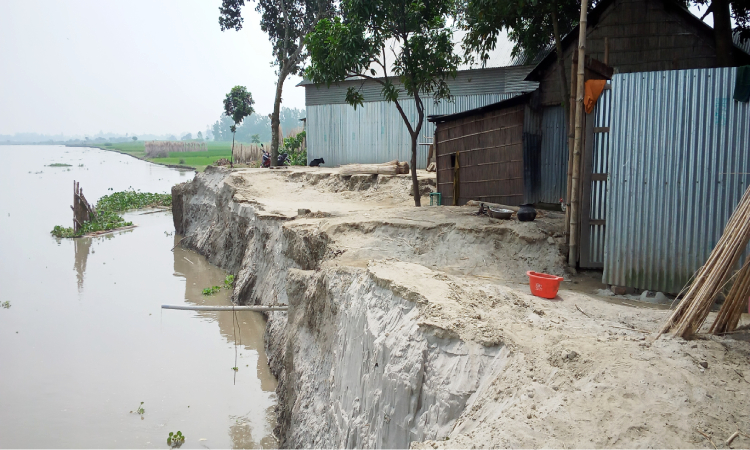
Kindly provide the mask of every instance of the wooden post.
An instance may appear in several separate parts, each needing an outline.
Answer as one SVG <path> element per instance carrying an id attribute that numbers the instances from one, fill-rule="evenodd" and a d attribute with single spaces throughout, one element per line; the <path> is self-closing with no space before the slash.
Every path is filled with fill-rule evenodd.
<path id="1" fill-rule="evenodd" d="M 579 230 L 580 216 L 579 184 L 581 160 L 581 150 L 583 139 L 583 123 L 585 80 L 585 58 L 587 23 L 587 0 L 582 0 L 581 5 L 579 28 L 578 59 L 577 76 L 575 127 L 573 163 L 571 187 L 570 230 L 568 264 L 573 267 L 577 266 L 577 260 L 580 234 Z"/>
<path id="2" fill-rule="evenodd" d="M 608 37 L 605 37 L 604 40 L 604 61 L 603 61 L 605 65 L 609 65 L 609 44 Z"/>
<path id="3" fill-rule="evenodd" d="M 565 200 L 566 206 L 565 219 L 565 229 L 566 239 L 569 244 L 570 232 L 571 189 L 572 183 L 572 170 L 573 164 L 574 142 L 575 114 L 576 103 L 575 102 L 576 90 L 577 54 L 574 52 L 571 63 L 570 90 L 570 95 L 568 105 L 570 111 L 568 115 L 569 122 L 567 127 L 568 135 L 568 145 L 569 155 L 567 169 L 566 197 Z"/>

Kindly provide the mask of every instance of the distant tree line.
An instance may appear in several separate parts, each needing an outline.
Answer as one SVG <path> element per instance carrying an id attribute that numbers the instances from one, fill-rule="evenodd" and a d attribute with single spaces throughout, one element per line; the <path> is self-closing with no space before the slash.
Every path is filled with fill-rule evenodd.
<path id="1" fill-rule="evenodd" d="M 270 142 L 271 138 L 271 121 L 268 115 L 259 114 L 255 113 L 245 118 L 241 125 L 237 126 L 235 139 L 240 142 Z M 302 109 L 282 107 L 280 111 L 280 122 L 282 130 L 285 134 L 295 128 L 302 127 L 303 123 L 299 120 L 306 117 L 306 111 Z M 231 128 L 234 123 L 233 119 L 223 114 L 210 128 L 212 135 L 212 139 L 216 141 L 232 141 L 232 133 Z"/>

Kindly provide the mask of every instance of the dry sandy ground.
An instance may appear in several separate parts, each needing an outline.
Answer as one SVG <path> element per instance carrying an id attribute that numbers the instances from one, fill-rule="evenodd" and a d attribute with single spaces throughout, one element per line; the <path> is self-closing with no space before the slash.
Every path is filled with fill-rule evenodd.
<path id="1" fill-rule="evenodd" d="M 256 169 L 235 171 L 230 178 L 237 190 L 235 201 L 254 203 L 269 215 L 293 217 L 301 207 L 314 213 L 294 218 L 295 223 L 326 232 L 334 238 L 325 266 L 366 266 L 371 273 L 421 302 L 422 325 L 484 345 L 505 345 L 508 364 L 491 375 L 472 397 L 447 440 L 412 443 L 414 448 L 465 447 L 726 447 L 725 440 L 737 430 L 743 433 L 733 441 L 732 448 L 750 447 L 750 340 L 747 331 L 722 338 L 705 336 L 689 341 L 664 336 L 654 341 L 654 333 L 668 313 L 667 309 L 595 294 L 602 286 L 596 273 L 570 274 L 564 267 L 561 214 L 545 212 L 536 222 L 498 221 L 472 215 L 476 207 L 413 208 L 409 195 L 410 179 L 406 176 L 341 178 L 331 169 L 294 168 L 283 171 Z M 525 270 L 559 274 L 566 277 L 557 298 L 551 301 L 530 295 Z M 425 193 L 434 182 L 434 174 L 419 174 Z M 746 313 L 741 323 L 750 323 Z"/>

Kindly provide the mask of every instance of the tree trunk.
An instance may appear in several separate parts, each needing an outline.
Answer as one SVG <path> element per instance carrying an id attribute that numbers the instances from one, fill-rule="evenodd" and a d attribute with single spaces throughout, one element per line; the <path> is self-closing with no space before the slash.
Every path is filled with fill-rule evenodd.
<path id="1" fill-rule="evenodd" d="M 730 67 L 734 65 L 732 31 L 731 25 L 730 4 L 730 0 L 713 0 L 711 5 L 713 14 L 715 42 L 717 55 L 717 65 L 721 67 Z"/>
<path id="2" fill-rule="evenodd" d="M 286 71 L 282 67 L 279 70 L 279 77 L 277 83 L 273 112 L 271 116 L 272 139 L 271 144 L 271 166 L 278 166 L 278 160 L 280 141 L 283 138 L 279 136 L 280 114 L 280 110 L 282 98 L 283 84 L 287 75 Z"/>
<path id="3" fill-rule="evenodd" d="M 419 185 L 417 175 L 417 150 L 419 134 L 421 131 L 424 119 L 424 110 L 420 107 L 421 103 L 421 100 L 417 92 L 415 96 L 415 101 L 418 113 L 418 122 L 413 133 L 410 133 L 411 137 L 411 173 L 413 193 L 416 208 L 421 206 L 421 196 L 419 190 Z"/>
<path id="4" fill-rule="evenodd" d="M 234 157 L 234 148 L 235 136 L 235 132 L 233 132 L 233 138 L 231 152 L 230 167 L 234 168 L 233 167 Z"/>
<path id="5" fill-rule="evenodd" d="M 574 267 L 577 265 L 579 241 L 579 226 L 580 220 L 579 203 L 579 184 L 581 160 L 581 152 L 583 140 L 583 121 L 584 107 L 583 103 L 584 95 L 584 75 L 587 23 L 587 0 L 582 0 L 581 4 L 580 27 L 578 50 L 578 61 L 576 97 L 575 132 L 573 162 L 571 185 L 570 238 L 568 261 L 569 266 Z"/>

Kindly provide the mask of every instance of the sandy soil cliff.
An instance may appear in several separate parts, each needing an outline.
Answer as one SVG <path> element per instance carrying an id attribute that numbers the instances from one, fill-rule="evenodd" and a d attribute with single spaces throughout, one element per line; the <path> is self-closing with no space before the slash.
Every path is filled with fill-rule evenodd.
<path id="1" fill-rule="evenodd" d="M 496 221 L 474 215 L 475 207 L 410 207 L 410 179 L 406 176 L 340 176 L 333 170 L 305 168 L 275 171 L 256 169 L 233 171 L 210 168 L 190 182 L 173 188 L 175 229 L 186 237 L 181 244 L 205 254 L 210 261 L 238 275 L 233 299 L 240 304 L 289 304 L 289 311 L 268 314 L 266 341 L 270 364 L 278 380 L 277 434 L 283 447 L 703 447 L 720 446 L 736 429 L 743 432 L 732 445 L 750 447 L 750 405 L 745 394 L 750 388 L 750 346 L 747 333 L 687 341 L 665 337 L 650 341 L 667 311 L 596 295 L 599 285 L 590 276 L 570 274 L 564 270 L 562 215 L 545 212 L 536 222 Z M 527 269 L 566 277 L 557 300 L 549 301 L 529 295 Z M 420 175 L 420 193 L 427 194 L 435 183 L 425 172 Z"/>

